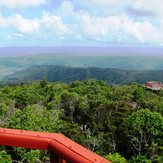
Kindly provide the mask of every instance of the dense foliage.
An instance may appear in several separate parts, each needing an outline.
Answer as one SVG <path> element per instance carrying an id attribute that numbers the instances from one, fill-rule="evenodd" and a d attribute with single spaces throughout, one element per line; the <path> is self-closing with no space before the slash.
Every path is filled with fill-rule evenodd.
<path id="1" fill-rule="evenodd" d="M 75 81 L 69 84 L 59 83 L 50 83 L 45 80 L 29 84 L 23 84 L 15 86 L 6 86 L 0 87 L 0 127 L 5 127 L 17 129 L 22 129 L 38 131 L 60 132 L 91 150 L 99 154 L 116 163 L 135 162 L 151 162 L 153 161 L 161 163 L 163 159 L 162 155 L 163 151 L 163 91 L 153 92 L 147 90 L 141 85 L 134 83 L 124 86 L 110 86 L 103 81 L 89 79 L 82 82 L 78 81 Z M 11 158 L 14 160 L 20 160 L 26 162 L 43 162 L 48 160 L 48 154 L 42 151 L 17 148 L 12 148 L 0 147 L 0 160 L 11 162 Z"/>

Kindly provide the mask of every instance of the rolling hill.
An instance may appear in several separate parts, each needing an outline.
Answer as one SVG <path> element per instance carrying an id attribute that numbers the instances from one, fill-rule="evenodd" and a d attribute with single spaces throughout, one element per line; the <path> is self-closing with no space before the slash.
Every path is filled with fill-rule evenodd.
<path id="1" fill-rule="evenodd" d="M 29 81 L 34 81 L 39 80 L 46 79 L 51 82 L 57 82 L 57 81 L 69 83 L 75 80 L 84 80 L 88 78 L 95 78 L 99 80 L 103 80 L 110 84 L 128 84 L 132 82 L 135 82 L 143 84 L 147 81 L 151 80 L 156 81 L 163 81 L 163 70 L 125 70 L 106 68 L 99 68 L 95 67 L 83 68 L 72 67 L 64 66 L 55 66 L 52 65 L 48 66 L 38 66 L 32 67 L 19 71 L 16 72 L 5 77 L 2 83 L 17 83 Z"/>

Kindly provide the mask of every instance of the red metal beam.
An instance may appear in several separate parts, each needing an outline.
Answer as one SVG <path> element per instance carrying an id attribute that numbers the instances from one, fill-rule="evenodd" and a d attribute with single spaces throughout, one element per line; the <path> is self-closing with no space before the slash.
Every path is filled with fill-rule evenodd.
<path id="1" fill-rule="evenodd" d="M 66 160 L 72 163 L 110 163 L 110 162 L 96 154 L 87 149 L 61 134 L 52 133 L 40 132 L 27 131 L 23 130 L 5 129 L 1 128 L 0 131 L 0 145 L 9 146 L 21 147 L 26 148 L 36 149 L 45 150 L 49 150 L 55 155 L 59 156 L 59 158 L 63 158 L 60 162 L 66 162 L 63 160 Z"/>

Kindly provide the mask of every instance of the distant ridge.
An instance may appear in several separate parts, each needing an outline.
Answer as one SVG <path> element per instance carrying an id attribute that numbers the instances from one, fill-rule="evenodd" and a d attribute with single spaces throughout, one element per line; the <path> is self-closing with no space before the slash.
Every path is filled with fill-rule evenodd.
<path id="1" fill-rule="evenodd" d="M 95 78 L 99 80 L 103 80 L 110 84 L 120 84 L 118 85 L 128 84 L 132 82 L 136 82 L 142 84 L 146 83 L 146 81 L 151 81 L 149 80 L 158 81 L 163 81 L 163 70 L 136 70 L 122 70 L 118 69 L 102 68 L 93 67 L 85 68 L 77 68 L 65 66 L 36 66 L 34 67 L 28 68 L 21 71 L 19 71 L 13 74 L 8 76 L 4 79 L 2 83 L 11 83 L 9 84 L 15 83 L 19 83 L 23 82 L 41 80 L 46 79 L 51 82 L 57 82 L 57 81 L 69 83 L 75 80 L 80 80 L 80 81 L 84 80 L 88 78 Z"/>
<path id="2" fill-rule="evenodd" d="M 0 57 L 13 57 L 30 55 L 41 54 L 60 54 L 87 55 L 102 55 L 121 56 L 163 56 L 163 47 L 125 47 L 121 46 L 103 47 L 90 47 L 82 46 L 84 47 L 73 46 L 55 47 L 49 47 L 35 46 L 29 47 L 31 46 L 27 47 L 0 47 Z"/>

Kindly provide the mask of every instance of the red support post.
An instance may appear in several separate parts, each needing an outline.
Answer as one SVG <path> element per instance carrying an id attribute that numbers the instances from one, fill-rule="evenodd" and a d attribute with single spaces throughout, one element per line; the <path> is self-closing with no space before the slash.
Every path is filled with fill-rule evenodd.
<path id="1" fill-rule="evenodd" d="M 52 151 L 50 151 L 50 163 L 66 163 L 66 160 L 63 159 L 56 154 Z"/>
<path id="2" fill-rule="evenodd" d="M 60 161 L 60 157 L 56 154 L 51 151 L 50 152 L 50 163 L 62 163 Z"/>

